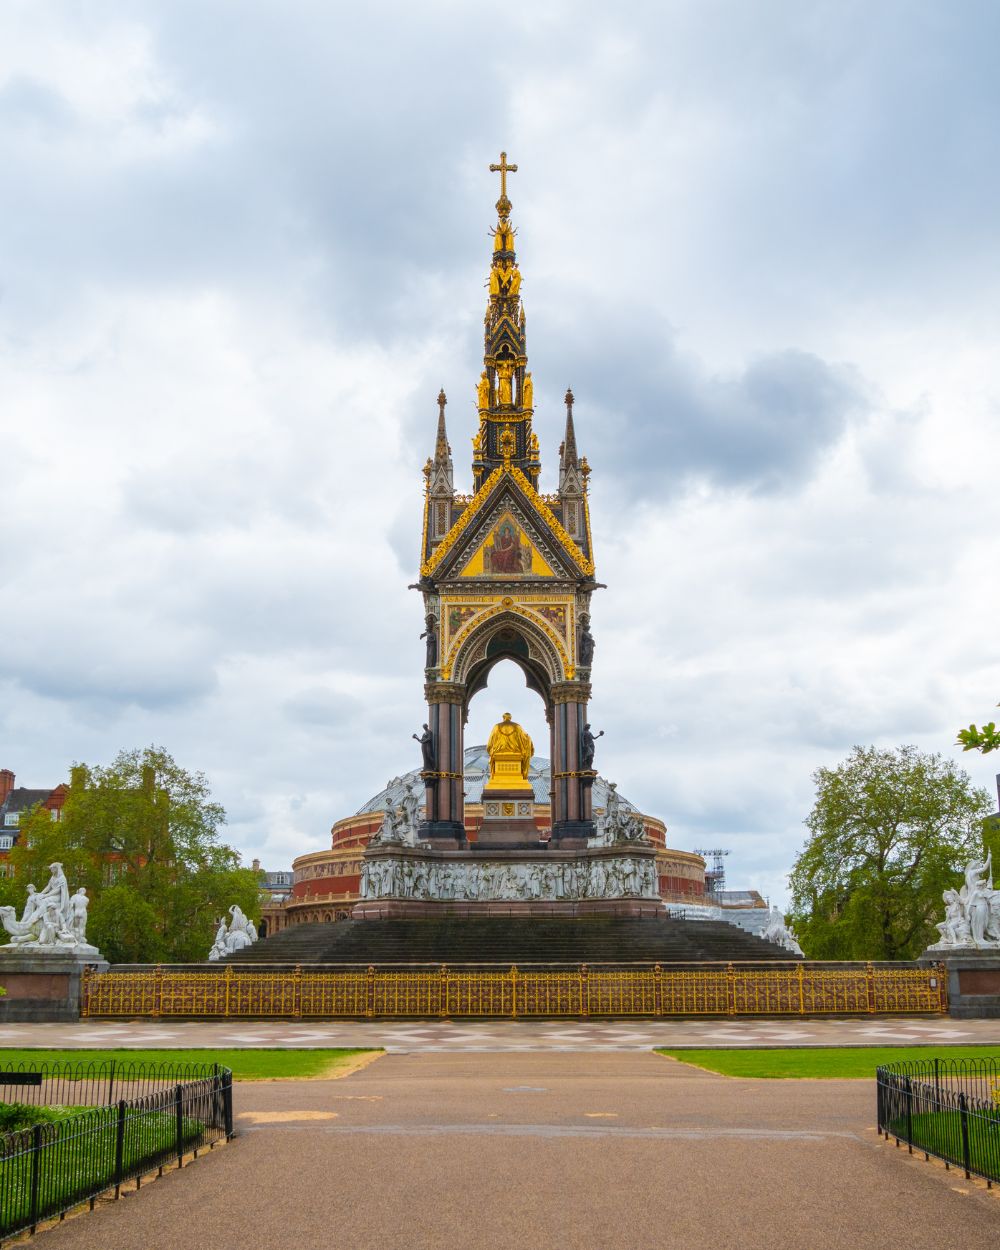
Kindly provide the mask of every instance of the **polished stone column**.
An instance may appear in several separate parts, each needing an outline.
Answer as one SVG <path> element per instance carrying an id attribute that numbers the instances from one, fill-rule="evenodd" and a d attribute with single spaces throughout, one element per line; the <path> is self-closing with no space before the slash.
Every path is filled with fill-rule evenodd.
<path id="1" fill-rule="evenodd" d="M 589 682 L 573 681 L 553 685 L 553 815 L 552 838 L 557 841 L 581 842 L 594 835 L 595 829 L 592 816 L 591 797 L 592 775 L 583 776 L 581 768 L 581 731 L 587 720 L 587 706 L 590 694 Z"/>
<path id="2" fill-rule="evenodd" d="M 424 840 L 453 842 L 465 842 L 464 813 L 464 726 L 463 722 L 464 688 L 451 683 L 429 682 L 426 687 L 428 703 L 428 724 L 433 735 L 435 760 L 435 769 L 423 771 L 426 791 L 426 819 L 420 824 L 419 837 Z"/>

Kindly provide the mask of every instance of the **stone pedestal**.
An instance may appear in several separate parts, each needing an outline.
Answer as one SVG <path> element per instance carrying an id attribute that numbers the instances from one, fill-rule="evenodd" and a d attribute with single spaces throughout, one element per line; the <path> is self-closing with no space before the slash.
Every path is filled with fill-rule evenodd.
<path id="1" fill-rule="evenodd" d="M 501 754 L 491 758 L 492 777 L 485 785 L 483 791 L 483 799 L 496 795 L 519 794 L 523 797 L 533 798 L 533 790 L 531 784 L 522 774 L 523 763 L 520 755 L 509 755 Z"/>
<path id="2" fill-rule="evenodd" d="M 918 960 L 922 967 L 942 963 L 948 980 L 949 1015 L 956 1019 L 1000 1018 L 1000 949 L 950 948 L 942 950 L 928 949 Z"/>
<path id="3" fill-rule="evenodd" d="M 527 789 L 499 788 L 485 788 L 483 794 L 483 823 L 478 833 L 478 846 L 501 846 L 505 845 L 522 846 L 537 845 L 540 839 L 534 820 L 534 803 L 532 790 L 529 785 Z"/>
<path id="4" fill-rule="evenodd" d="M 102 957 L 77 958 L 62 951 L 33 951 L 18 953 L 16 947 L 0 947 L 0 984 L 7 992 L 0 1000 L 0 1023 L 27 1022 L 63 1022 L 76 1021 L 80 1014 L 82 974 L 85 966 L 97 971 L 106 971 L 109 965 Z"/>

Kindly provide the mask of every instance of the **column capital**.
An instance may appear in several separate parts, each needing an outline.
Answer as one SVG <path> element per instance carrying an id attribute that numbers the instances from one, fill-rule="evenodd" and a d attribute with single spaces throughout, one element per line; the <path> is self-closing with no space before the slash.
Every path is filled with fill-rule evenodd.
<path id="1" fill-rule="evenodd" d="M 449 704 L 464 705 L 466 700 L 466 688 L 463 684 L 444 682 L 426 682 L 425 687 L 425 697 L 428 704 L 439 704 L 444 703 Z"/>
<path id="2" fill-rule="evenodd" d="M 553 704 L 574 703 L 589 703 L 592 691 L 592 687 L 590 681 L 566 681 L 552 684 L 550 691 Z"/>

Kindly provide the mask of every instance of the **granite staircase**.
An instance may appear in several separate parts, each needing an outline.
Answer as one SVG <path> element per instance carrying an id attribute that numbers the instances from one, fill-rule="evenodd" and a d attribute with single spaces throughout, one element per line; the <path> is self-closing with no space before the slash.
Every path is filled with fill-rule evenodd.
<path id="1" fill-rule="evenodd" d="M 226 958 L 217 965 L 264 964 L 291 966 L 302 964 L 489 964 L 493 965 L 622 964 L 638 962 L 678 963 L 791 961 L 799 957 L 725 922 L 683 920 L 667 916 L 654 918 L 587 916 L 572 918 L 457 918 L 355 920 L 294 925 Z"/>

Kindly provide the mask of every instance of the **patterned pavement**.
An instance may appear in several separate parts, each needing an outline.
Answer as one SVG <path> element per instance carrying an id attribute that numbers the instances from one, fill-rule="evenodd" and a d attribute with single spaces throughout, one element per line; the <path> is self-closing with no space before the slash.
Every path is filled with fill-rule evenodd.
<path id="1" fill-rule="evenodd" d="M 872 1016 L 859 1019 L 784 1019 L 626 1020 L 604 1021 L 568 1020 L 511 1021 L 392 1020 L 352 1021 L 219 1021 L 215 1022 L 137 1021 L 82 1021 L 77 1024 L 7 1024 L 0 1031 L 1 1047 L 100 1048 L 278 1048 L 375 1047 L 394 1053 L 458 1052 L 609 1051 L 647 1050 L 654 1047 L 702 1048 L 997 1044 L 1000 1048 L 1000 1020 L 963 1020 Z"/>

